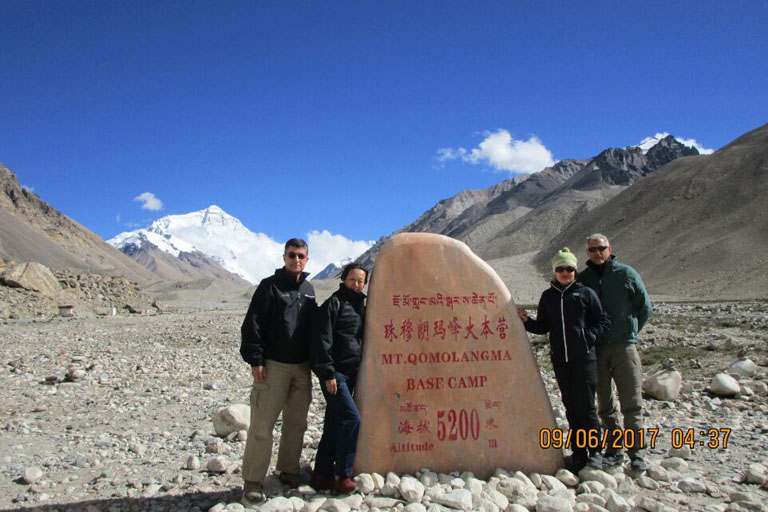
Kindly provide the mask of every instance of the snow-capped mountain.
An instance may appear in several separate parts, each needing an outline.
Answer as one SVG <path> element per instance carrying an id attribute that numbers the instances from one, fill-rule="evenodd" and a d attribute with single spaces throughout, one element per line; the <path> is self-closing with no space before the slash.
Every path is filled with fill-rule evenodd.
<path id="1" fill-rule="evenodd" d="M 655 135 L 644 138 L 642 142 L 636 146 L 642 150 L 643 154 L 647 154 L 648 151 L 663 139 L 670 135 L 669 133 L 665 132 L 663 133 L 656 133 Z M 701 154 L 711 154 L 714 150 L 704 147 L 694 139 L 688 139 L 676 137 L 674 138 L 681 144 L 688 147 L 694 148 Z"/>
<path id="2" fill-rule="evenodd" d="M 310 279 L 314 280 L 335 279 L 341 272 L 343 267 L 354 260 L 351 258 L 345 258 L 340 261 L 330 263 L 322 270 L 316 274 Z"/>
<path id="3" fill-rule="evenodd" d="M 282 259 L 283 246 L 265 234 L 252 232 L 237 219 L 214 204 L 205 209 L 181 215 L 170 215 L 156 220 L 148 227 L 135 231 L 122 233 L 107 241 L 121 251 L 130 246 L 139 247 L 148 242 L 154 245 L 161 250 L 177 257 L 182 253 L 200 252 L 216 262 L 225 269 L 253 283 L 257 283 L 283 264 Z"/>

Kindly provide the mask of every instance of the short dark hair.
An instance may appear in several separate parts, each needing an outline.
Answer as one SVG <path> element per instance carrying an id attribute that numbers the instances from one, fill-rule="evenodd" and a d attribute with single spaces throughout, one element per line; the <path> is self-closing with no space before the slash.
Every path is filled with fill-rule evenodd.
<path id="1" fill-rule="evenodd" d="M 307 242 L 302 239 L 298 238 L 290 238 L 285 244 L 285 252 L 287 253 L 289 247 L 302 248 L 306 248 L 308 254 L 309 251 Z"/>
<path id="2" fill-rule="evenodd" d="M 341 280 L 344 281 L 348 275 L 351 270 L 358 269 L 362 270 L 365 274 L 365 283 L 367 283 L 369 273 L 367 268 L 361 264 L 352 262 L 346 265 L 343 268 L 341 276 Z"/>

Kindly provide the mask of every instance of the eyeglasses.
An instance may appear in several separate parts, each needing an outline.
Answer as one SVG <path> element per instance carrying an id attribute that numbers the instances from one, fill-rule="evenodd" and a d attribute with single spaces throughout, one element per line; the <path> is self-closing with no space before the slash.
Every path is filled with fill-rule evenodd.
<path id="1" fill-rule="evenodd" d="M 593 253 L 596 252 L 602 252 L 609 248 L 608 246 L 596 246 L 594 247 L 590 247 L 589 246 L 588 251 Z"/>
<path id="2" fill-rule="evenodd" d="M 297 258 L 300 260 L 304 260 L 307 256 L 306 254 L 302 253 L 292 252 L 292 251 L 287 253 L 287 255 L 288 259 L 292 259 Z"/>
<path id="3" fill-rule="evenodd" d="M 575 272 L 576 269 L 572 267 L 556 267 L 555 270 L 556 273 L 561 273 L 565 272 L 567 273 L 571 273 Z"/>

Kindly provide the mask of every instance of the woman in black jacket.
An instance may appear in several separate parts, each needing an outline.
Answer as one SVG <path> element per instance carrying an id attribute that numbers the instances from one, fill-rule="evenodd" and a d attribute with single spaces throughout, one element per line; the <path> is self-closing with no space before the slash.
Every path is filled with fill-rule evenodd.
<path id="1" fill-rule="evenodd" d="M 538 306 L 536 319 L 530 318 L 522 308 L 517 311 L 527 331 L 537 334 L 549 334 L 552 364 L 566 411 L 566 416 L 571 430 L 570 445 L 572 449 L 571 468 L 577 472 L 586 465 L 602 468 L 602 458 L 600 448 L 600 427 L 595 405 L 595 394 L 597 383 L 597 367 L 595 345 L 600 337 L 610 329 L 610 319 L 603 310 L 599 299 L 593 290 L 576 281 L 577 257 L 566 247 L 559 251 L 552 261 L 554 277 L 549 288 L 542 293 Z M 594 448 L 588 448 L 590 442 Z"/>
<path id="2" fill-rule="evenodd" d="M 360 415 L 353 398 L 357 374 L 361 359 L 365 296 L 362 292 L 368 277 L 368 270 L 361 265 L 353 263 L 345 266 L 342 272 L 339 290 L 323 303 L 318 313 L 317 339 L 312 344 L 312 369 L 319 379 L 322 391 L 327 403 L 322 436 L 317 451 L 312 483 L 316 489 L 335 489 L 343 493 L 353 492 L 357 487 L 351 478 L 357 446 L 360 423 Z"/>

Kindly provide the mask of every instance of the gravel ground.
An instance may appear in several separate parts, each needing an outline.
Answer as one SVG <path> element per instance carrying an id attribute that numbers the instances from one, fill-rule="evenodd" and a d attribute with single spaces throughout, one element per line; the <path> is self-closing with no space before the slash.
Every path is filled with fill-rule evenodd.
<path id="1" fill-rule="evenodd" d="M 251 376 L 237 353 L 243 305 L 229 304 L 222 310 L 108 317 L 6 320 L 0 327 L 0 509 L 65 510 L 240 510 L 242 434 L 223 439 L 215 437 L 211 417 L 218 407 L 247 402 Z M 503 467 L 489 481 L 479 481 L 467 474 L 435 475 L 427 471 L 414 475 L 364 475 L 358 479 L 363 491 L 346 497 L 315 493 L 307 486 L 291 491 L 271 477 L 266 484 L 272 497 L 261 510 L 522 510 L 518 506 L 539 510 L 768 510 L 768 375 L 768 327 L 765 303 L 655 304 L 655 314 L 642 339 L 641 349 L 646 375 L 657 371 L 673 357 L 683 377 L 682 394 L 675 401 L 646 400 L 646 426 L 660 429 L 655 448 L 648 452 L 649 472 L 634 479 L 623 472 L 579 475 L 558 474 L 556 478 L 517 475 Z M 757 363 L 756 376 L 739 378 L 741 393 L 732 398 L 716 397 L 707 390 L 715 374 L 727 370 L 741 355 Z M 727 447 L 703 448 L 669 450 L 673 429 L 731 429 Z M 311 409 L 302 461 L 309 470 L 319 439 L 324 403 L 317 388 Z M 563 410 L 549 366 L 545 338 L 531 338 L 558 420 L 565 427 Z M 224 472 L 208 471 L 208 464 L 214 457 L 222 457 Z"/>

